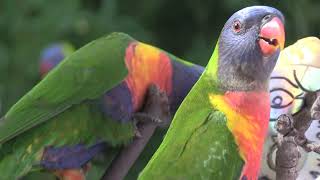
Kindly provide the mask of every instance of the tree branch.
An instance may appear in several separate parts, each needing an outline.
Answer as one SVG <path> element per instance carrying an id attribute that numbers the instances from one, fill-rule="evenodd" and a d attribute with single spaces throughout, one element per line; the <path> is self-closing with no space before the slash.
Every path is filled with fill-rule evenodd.
<path id="1" fill-rule="evenodd" d="M 135 137 L 132 143 L 122 149 L 117 156 L 112 162 L 112 163 L 105 173 L 104 177 L 103 175 L 103 180 L 120 180 L 124 179 L 124 178 L 137 159 L 152 136 L 155 130 L 157 125 L 153 123 L 146 123 L 139 128 L 140 130 L 141 137 Z"/>

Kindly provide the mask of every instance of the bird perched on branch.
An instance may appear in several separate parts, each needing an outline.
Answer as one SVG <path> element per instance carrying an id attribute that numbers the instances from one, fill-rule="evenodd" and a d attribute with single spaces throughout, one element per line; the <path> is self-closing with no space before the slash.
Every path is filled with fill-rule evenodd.
<path id="1" fill-rule="evenodd" d="M 10 109 L 0 121 L 0 173 L 2 179 L 17 179 L 33 171 L 42 170 L 53 172 L 62 179 L 85 178 L 86 165 L 97 153 L 103 151 L 109 158 L 106 163 L 110 163 L 112 159 L 117 153 L 118 147 L 128 144 L 139 131 L 136 127 L 135 114 L 141 110 L 149 86 L 154 85 L 167 95 L 170 107 L 170 112 L 174 114 L 178 106 L 202 73 L 203 68 L 184 61 L 159 49 L 137 41 L 122 33 L 114 33 L 92 42 L 68 56 L 51 71 L 32 89 L 15 104 Z M 43 74 L 53 66 L 45 66 Z"/>
<path id="2" fill-rule="evenodd" d="M 284 45 L 285 36 L 284 27 L 284 18 L 280 11 L 272 7 L 260 6 L 254 6 L 245 8 L 233 14 L 228 20 L 223 28 L 213 54 L 203 74 L 191 90 L 179 108 L 163 141 L 159 148 L 138 178 L 142 180 L 157 179 L 208 179 L 223 180 L 228 179 L 256 180 L 259 172 L 264 140 L 267 134 L 270 108 L 268 86 L 269 77 L 275 65 L 280 52 Z"/>
<path id="3" fill-rule="evenodd" d="M 105 174 L 112 177 L 113 180 L 117 176 L 125 176 L 128 172 L 132 165 L 129 161 L 135 161 L 140 154 L 138 149 L 144 149 L 144 145 L 140 142 L 148 142 L 150 137 L 153 135 L 153 132 L 149 131 L 142 135 L 146 137 L 138 137 L 134 138 L 130 145 L 123 147 L 121 151 L 118 152 L 116 158 L 113 159 L 111 167 L 107 162 L 109 161 L 110 157 L 104 153 L 99 151 L 92 155 L 95 157 L 85 166 L 90 168 L 85 168 L 86 172 L 86 178 L 91 179 L 100 179 L 104 171 L 106 171 Z M 45 77 L 46 74 L 53 69 L 66 57 L 71 54 L 74 50 L 73 46 L 69 43 L 63 42 L 65 43 L 57 43 L 51 44 L 44 49 L 41 54 L 40 63 L 40 73 L 41 77 Z M 143 113 L 147 113 L 149 115 L 153 115 L 155 111 L 158 113 L 162 112 L 167 115 L 163 108 L 167 108 L 166 104 L 158 102 L 160 97 L 158 96 L 159 92 L 155 91 L 155 86 L 151 86 L 147 95 L 144 99 L 144 109 L 142 109 Z M 156 126 L 160 126 L 163 127 L 163 125 L 168 126 L 168 124 L 143 123 L 139 126 L 143 131 L 147 128 L 155 130 Z M 199 72 L 195 71 L 193 73 L 189 74 L 189 78 L 196 79 L 199 75 L 202 69 L 203 68 L 199 67 Z M 118 158 L 122 157 L 123 154 L 125 162 L 126 163 L 116 164 Z M 39 176 L 39 173 L 31 173 L 28 177 L 32 178 L 38 176 Z M 186 91 L 178 91 L 185 93 L 183 94 L 178 94 L 175 96 L 182 96 L 186 93 L 188 88 L 186 87 Z M 72 146 L 69 150 L 69 155 L 72 156 Z M 121 153 L 124 151 L 132 153 L 130 155 Z M 162 116 L 157 115 L 160 119 L 168 119 Z M 142 157 L 140 161 L 140 158 L 137 163 L 142 163 Z M 57 150 L 57 155 L 60 151 L 62 152 L 64 150 Z M 191 66 L 184 68 L 188 69 L 193 67 Z M 144 115 L 139 119 L 144 119 L 145 117 Z M 83 158 L 77 154 L 79 159 Z M 138 144 L 139 146 L 135 146 L 134 144 Z M 68 161 L 68 159 L 64 159 L 64 161 Z M 185 85 L 179 84 L 183 87 Z M 171 123 L 167 120 L 165 120 L 169 123 Z M 146 124 L 149 127 L 145 127 Z M 138 113 L 141 115 L 141 112 Z"/>

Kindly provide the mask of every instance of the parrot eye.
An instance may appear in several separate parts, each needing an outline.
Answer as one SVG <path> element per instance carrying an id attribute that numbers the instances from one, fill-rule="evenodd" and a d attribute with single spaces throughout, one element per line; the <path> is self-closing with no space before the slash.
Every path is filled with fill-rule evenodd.
<path id="1" fill-rule="evenodd" d="M 240 21 L 238 20 L 237 20 L 233 22 L 233 30 L 235 33 L 239 33 L 241 29 L 242 25 Z"/>
<path id="2" fill-rule="evenodd" d="M 271 15 L 268 15 L 264 16 L 264 17 L 262 21 L 265 22 L 269 21 L 270 20 L 272 16 Z"/>

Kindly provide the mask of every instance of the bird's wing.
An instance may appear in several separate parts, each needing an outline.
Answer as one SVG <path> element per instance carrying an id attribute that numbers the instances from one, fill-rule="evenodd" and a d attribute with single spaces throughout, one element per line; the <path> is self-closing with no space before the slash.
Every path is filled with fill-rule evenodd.
<path id="1" fill-rule="evenodd" d="M 64 111 L 73 105 L 78 104 L 84 101 L 97 98 L 123 80 L 128 72 L 124 62 L 126 48 L 130 42 L 134 41 L 130 36 L 120 33 L 114 33 L 108 36 L 103 37 L 90 43 L 77 51 L 61 63 L 40 82 L 17 102 L 0 121 L 0 142 L 1 144 L 23 132 L 55 116 Z"/>

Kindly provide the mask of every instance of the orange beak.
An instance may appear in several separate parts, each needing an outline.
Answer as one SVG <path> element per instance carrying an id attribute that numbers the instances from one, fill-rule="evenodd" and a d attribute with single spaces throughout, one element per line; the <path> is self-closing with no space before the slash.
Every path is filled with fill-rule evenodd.
<path id="1" fill-rule="evenodd" d="M 259 45 L 264 56 L 268 56 L 272 55 L 279 47 L 282 50 L 284 48 L 285 36 L 284 26 L 282 22 L 278 17 L 274 17 L 273 19 L 262 26 L 259 37 Z"/>

